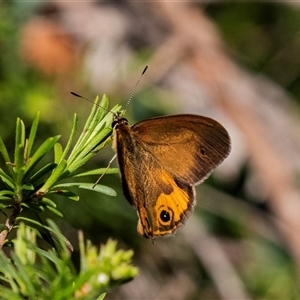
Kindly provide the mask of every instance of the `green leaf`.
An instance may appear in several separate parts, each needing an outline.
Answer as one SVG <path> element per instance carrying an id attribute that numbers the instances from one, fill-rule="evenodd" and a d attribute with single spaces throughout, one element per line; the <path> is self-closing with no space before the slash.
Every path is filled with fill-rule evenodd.
<path id="1" fill-rule="evenodd" d="M 96 148 L 99 148 L 100 145 L 105 142 L 112 132 L 112 128 L 109 128 L 107 127 L 103 129 L 93 137 L 94 138 L 89 139 L 87 144 L 84 148 L 82 152 L 80 153 L 80 157 L 84 157 L 85 156 L 90 152 Z"/>
<path id="2" fill-rule="evenodd" d="M 36 135 L 37 130 L 39 122 L 40 113 L 38 112 L 35 117 L 34 119 L 31 127 L 29 136 L 28 140 L 27 149 L 25 158 L 26 160 L 30 157 L 32 148 L 33 146 Z"/>
<path id="3" fill-rule="evenodd" d="M 14 241 L 14 249 L 15 254 L 19 257 L 21 262 L 24 264 L 28 263 L 33 264 L 35 263 L 35 258 L 36 258 L 35 254 L 28 246 L 27 241 L 31 241 L 29 242 L 34 243 L 36 242 L 37 231 L 38 230 L 27 227 L 23 222 L 19 224 L 19 225 L 16 238 Z"/>
<path id="4" fill-rule="evenodd" d="M 16 170 L 20 169 L 23 166 L 24 162 L 24 157 L 25 137 L 25 126 L 22 120 L 18 118 L 17 117 L 16 129 L 15 148 L 14 159 L 14 163 Z"/>
<path id="5" fill-rule="evenodd" d="M 19 215 L 16 219 L 17 222 L 24 221 L 26 225 L 26 223 L 27 223 L 35 225 L 44 229 L 51 232 L 52 230 L 52 229 L 48 227 L 49 226 L 43 224 L 40 222 L 30 218 L 20 216 Z"/>
<path id="6" fill-rule="evenodd" d="M 81 149 L 81 151 L 77 153 L 77 155 L 69 165 L 69 169 L 71 173 L 73 172 L 83 165 L 94 156 L 97 153 L 92 151 L 97 147 L 101 148 L 104 146 L 107 139 L 111 133 L 111 129 L 104 129 L 92 140 L 85 147 Z"/>
<path id="7" fill-rule="evenodd" d="M 74 139 L 75 135 L 77 131 L 78 121 L 78 117 L 76 113 L 74 116 L 72 129 L 71 132 L 71 133 L 66 146 L 61 159 L 64 159 L 68 153 L 70 149 Z"/>
<path id="8" fill-rule="evenodd" d="M 97 169 L 89 171 L 76 174 L 73 175 L 73 177 L 89 176 L 92 175 L 102 175 L 103 173 L 106 174 L 115 174 L 119 173 L 119 168 L 108 168 L 110 169 L 104 168 L 100 168 L 98 169 Z"/>
<path id="9" fill-rule="evenodd" d="M 48 210 L 52 212 L 58 216 L 62 218 L 65 216 L 60 212 L 60 211 L 55 208 L 51 206 L 47 206 Z"/>
<path id="10" fill-rule="evenodd" d="M 55 163 L 50 163 L 43 167 L 39 170 L 33 175 L 30 177 L 29 181 L 32 185 L 33 184 L 39 180 L 42 180 L 44 176 L 51 172 L 52 171 L 57 167 L 57 164 Z"/>
<path id="11" fill-rule="evenodd" d="M 17 284 L 20 280 L 18 273 L 11 262 L 10 259 L 9 260 L 1 250 L 0 252 L 0 270 L 5 270 L 5 280 L 9 283 L 11 288 L 14 293 L 18 294 L 19 288 Z"/>
<path id="12" fill-rule="evenodd" d="M 12 197 L 2 196 L 0 196 L 0 201 L 11 201 L 12 199 Z"/>
<path id="13" fill-rule="evenodd" d="M 60 164 L 59 163 L 62 158 L 63 154 L 63 149 L 61 144 L 60 143 L 56 143 L 54 146 L 54 161 L 56 164 Z"/>
<path id="14" fill-rule="evenodd" d="M 0 211 L 1 209 L 6 209 L 7 208 L 7 205 L 0 203 Z M 3 200 L 2 197 L 0 197 L 0 200 Z M 11 200 L 11 198 L 7 198 Z M 1 227 L 1 226 L 0 226 Z M 1 229 L 1 228 L 0 228 Z"/>
<path id="15" fill-rule="evenodd" d="M 18 284 L 20 288 L 20 292 L 25 294 L 29 296 L 30 298 L 35 295 L 35 288 L 31 282 L 29 274 L 27 272 L 25 265 L 23 264 L 22 263 L 17 255 L 13 255 L 13 261 L 17 268 L 18 276 L 19 279 Z"/>
<path id="16" fill-rule="evenodd" d="M 52 206 L 52 207 L 56 208 L 56 205 L 51 199 L 44 197 L 41 199 L 41 203 L 42 203 L 48 206 Z"/>
<path id="17" fill-rule="evenodd" d="M 34 190 L 34 186 L 33 185 L 29 183 L 25 183 L 21 188 L 24 190 L 34 191 L 32 190 Z"/>
<path id="18" fill-rule="evenodd" d="M 92 112 L 90 115 L 82 133 L 81 134 L 68 159 L 69 169 L 72 174 L 77 168 L 78 168 L 91 158 L 95 154 L 94 150 L 101 148 L 105 145 L 112 131 L 111 125 L 114 113 L 113 110 L 119 110 L 121 106 L 116 106 L 107 114 L 107 110 L 94 104 Z M 103 103 L 105 104 L 104 108 L 108 106 L 108 99 L 104 94 L 101 104 Z"/>
<path id="19" fill-rule="evenodd" d="M 39 203 L 38 204 L 34 203 L 28 203 L 28 208 L 38 213 L 41 213 L 45 211 L 45 206 L 44 206 Z"/>
<path id="20" fill-rule="evenodd" d="M 81 144 L 85 146 L 89 144 L 89 140 L 95 135 L 99 132 L 100 132 L 106 127 L 111 124 L 113 116 L 113 114 L 109 113 L 106 112 L 109 110 L 102 108 L 104 107 L 99 107 L 97 108 L 97 112 L 95 115 L 92 120 L 89 128 L 87 128 L 87 133 L 89 134 L 86 134 L 84 142 Z M 104 95 L 100 104 L 104 102 L 104 101 L 108 101 L 106 95 Z M 108 125 L 106 121 L 108 115 L 111 121 L 110 121 Z"/>
<path id="21" fill-rule="evenodd" d="M 37 150 L 33 155 L 28 164 L 26 167 L 26 175 L 30 174 L 31 171 L 34 167 L 44 156 L 47 153 L 52 149 L 60 137 L 61 136 L 56 136 L 54 137 L 48 138 Z"/>
<path id="22" fill-rule="evenodd" d="M 7 163 L 11 163 L 11 160 L 7 151 L 7 149 L 1 137 L 0 138 L 0 151 L 7 166 L 12 176 L 13 172 L 14 174 L 13 167 L 12 168 L 11 164 L 7 164 Z"/>
<path id="23" fill-rule="evenodd" d="M 56 182 L 57 182 L 59 178 L 63 173 L 67 166 L 67 163 L 64 159 L 54 170 L 51 175 L 46 181 L 42 187 L 40 188 L 38 192 L 43 193 L 47 192 L 55 183 Z"/>
<path id="24" fill-rule="evenodd" d="M 117 194 L 112 188 L 102 185 L 98 184 L 96 185 L 88 183 L 66 183 L 62 184 L 59 184 L 54 186 L 53 189 L 58 189 L 66 187 L 76 187 L 93 191 L 100 192 L 107 195 L 112 196 L 116 196 Z"/>
<path id="25" fill-rule="evenodd" d="M 95 300 L 103 300 L 105 297 L 107 293 L 103 293 Z"/>
<path id="26" fill-rule="evenodd" d="M 17 294 L 9 288 L 7 288 L 4 286 L 0 286 L 0 293 L 1 295 L 5 295 L 6 297 L 6 299 L 13 300 L 24 300 L 20 297 L 22 296 L 15 295 Z M 5 281 L 5 278 L 1 276 L 0 275 L 0 279 L 4 281 Z"/>
<path id="27" fill-rule="evenodd" d="M 99 110 L 98 104 L 99 98 L 98 96 L 97 96 L 93 106 L 92 109 L 91 113 L 90 113 L 88 118 L 85 124 L 84 128 L 77 141 L 77 142 L 72 151 L 69 158 L 69 161 L 72 161 L 73 154 L 77 152 L 78 148 L 82 147 L 81 146 L 87 138 L 87 135 L 89 135 L 91 131 L 91 124 L 95 121 L 93 121 Z"/>
<path id="28" fill-rule="evenodd" d="M 9 195 L 10 196 L 14 196 L 15 193 L 12 191 L 7 190 L 3 190 L 1 191 L 0 192 L 0 196 Z"/>
<path id="29" fill-rule="evenodd" d="M 27 203 L 23 202 L 21 203 L 21 207 L 24 207 L 30 209 L 30 207 Z"/>
<path id="30" fill-rule="evenodd" d="M 13 179 L 0 168 L 0 177 L 2 180 L 4 182 L 10 187 L 14 190 L 15 186 L 15 183 Z"/>
<path id="31" fill-rule="evenodd" d="M 66 190 L 56 189 L 54 189 L 50 191 L 50 193 L 54 193 L 60 196 L 63 196 L 75 201 L 78 201 L 79 200 L 79 196 L 76 194 L 70 191 Z"/>
<path id="32" fill-rule="evenodd" d="M 84 132 L 86 132 L 89 134 L 86 134 L 84 139 L 79 142 L 84 145 L 89 137 L 90 136 L 94 133 L 97 132 L 96 127 L 100 125 L 101 120 L 106 116 L 104 115 L 108 112 L 108 108 L 109 102 L 107 96 L 104 94 L 102 98 L 100 103 L 98 104 L 99 99 L 98 95 L 95 101 L 93 106 L 92 111 L 84 127 Z"/>

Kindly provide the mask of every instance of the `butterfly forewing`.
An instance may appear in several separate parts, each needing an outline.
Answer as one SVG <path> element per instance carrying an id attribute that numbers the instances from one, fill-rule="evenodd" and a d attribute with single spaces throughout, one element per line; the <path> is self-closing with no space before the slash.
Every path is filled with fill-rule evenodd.
<path id="1" fill-rule="evenodd" d="M 195 115 L 175 115 L 173 116 L 159 117 L 140 122 L 132 126 L 132 134 L 139 145 L 156 158 L 160 165 L 176 177 L 184 182 L 191 184 L 196 184 L 201 182 L 228 156 L 230 149 L 230 139 L 228 134 L 224 127 L 214 120 L 206 117 Z"/>

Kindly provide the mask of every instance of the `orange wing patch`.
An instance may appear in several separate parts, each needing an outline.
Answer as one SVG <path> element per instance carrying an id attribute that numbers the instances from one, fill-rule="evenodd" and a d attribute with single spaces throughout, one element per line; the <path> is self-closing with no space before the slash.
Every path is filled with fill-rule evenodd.
<path id="1" fill-rule="evenodd" d="M 161 192 L 154 204 L 153 209 L 148 209 L 145 207 L 141 207 L 138 212 L 139 216 L 138 231 L 140 235 L 148 237 L 153 237 L 171 234 L 184 224 L 184 222 L 192 210 L 194 199 L 193 187 L 186 185 L 179 186 L 171 175 L 164 170 L 160 170 L 158 180 L 170 187 L 172 191 L 168 194 Z"/>

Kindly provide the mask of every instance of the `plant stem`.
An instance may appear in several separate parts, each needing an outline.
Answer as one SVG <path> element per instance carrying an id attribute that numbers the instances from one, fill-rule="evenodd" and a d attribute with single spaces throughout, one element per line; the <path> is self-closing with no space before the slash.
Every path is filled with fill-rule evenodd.
<path id="1" fill-rule="evenodd" d="M 20 203 L 16 202 L 13 209 L 11 216 L 7 219 L 5 223 L 5 227 L 0 233 L 0 249 L 2 248 L 6 241 L 7 236 L 13 228 L 16 222 L 16 218 L 19 216 L 22 211 L 22 207 L 21 207 Z"/>

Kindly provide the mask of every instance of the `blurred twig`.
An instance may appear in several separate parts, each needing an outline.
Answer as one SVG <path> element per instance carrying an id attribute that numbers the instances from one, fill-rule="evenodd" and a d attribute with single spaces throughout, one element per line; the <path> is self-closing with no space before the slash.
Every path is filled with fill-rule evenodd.
<path id="1" fill-rule="evenodd" d="M 208 233 L 205 227 L 201 221 L 197 221 L 198 219 L 192 216 L 182 233 L 184 234 L 185 238 L 193 250 L 213 278 L 222 299 L 252 299 L 247 293 L 241 280 L 230 261 L 230 260 L 222 249 L 220 242 L 214 237 Z"/>

